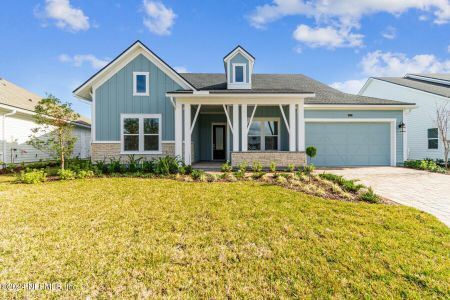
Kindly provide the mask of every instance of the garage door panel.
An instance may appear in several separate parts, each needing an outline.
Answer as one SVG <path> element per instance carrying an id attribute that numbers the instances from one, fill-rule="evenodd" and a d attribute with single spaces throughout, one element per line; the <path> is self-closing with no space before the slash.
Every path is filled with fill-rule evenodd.
<path id="1" fill-rule="evenodd" d="M 318 151 L 317 156 L 311 161 L 318 166 L 363 166 L 390 165 L 390 123 L 306 123 L 306 146 L 314 145 Z"/>

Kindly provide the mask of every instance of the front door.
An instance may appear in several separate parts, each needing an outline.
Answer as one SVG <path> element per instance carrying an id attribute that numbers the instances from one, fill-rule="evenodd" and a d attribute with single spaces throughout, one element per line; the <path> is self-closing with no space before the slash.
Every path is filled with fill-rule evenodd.
<path id="1" fill-rule="evenodd" d="M 226 152 L 226 126 L 224 125 L 214 125 L 212 126 L 213 134 L 212 147 L 213 151 L 212 155 L 213 155 L 212 159 L 215 160 L 225 160 L 226 155 L 225 150 Z"/>

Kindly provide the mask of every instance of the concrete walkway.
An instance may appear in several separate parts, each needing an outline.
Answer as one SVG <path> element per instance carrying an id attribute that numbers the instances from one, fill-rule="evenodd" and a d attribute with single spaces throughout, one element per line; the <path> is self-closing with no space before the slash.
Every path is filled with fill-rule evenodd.
<path id="1" fill-rule="evenodd" d="M 450 175 L 439 174 L 405 168 L 395 167 L 363 167 L 359 168 L 335 168 L 319 169 L 318 172 L 328 172 L 343 176 L 349 179 L 358 179 L 367 186 L 371 186 L 375 192 L 384 197 L 398 203 L 416 208 L 429 213 L 435 216 L 448 226 L 450 227 Z"/>

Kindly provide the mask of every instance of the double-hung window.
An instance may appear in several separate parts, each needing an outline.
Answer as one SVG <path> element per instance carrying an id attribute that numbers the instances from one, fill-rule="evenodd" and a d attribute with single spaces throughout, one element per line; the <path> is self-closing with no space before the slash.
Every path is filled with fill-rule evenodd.
<path id="1" fill-rule="evenodd" d="M 255 119 L 252 123 L 249 130 L 248 135 L 248 149 L 251 151 L 262 151 L 279 150 L 279 120 L 271 119 Z"/>
<path id="2" fill-rule="evenodd" d="M 234 65 L 233 63 L 233 75 L 234 73 L 233 82 L 236 83 L 245 83 L 246 81 L 246 64 L 235 63 Z"/>
<path id="3" fill-rule="evenodd" d="M 430 128 L 432 129 L 428 129 L 427 133 L 428 143 L 428 149 L 438 149 L 439 141 L 438 142 L 439 137 L 438 128 Z"/>
<path id="4" fill-rule="evenodd" d="M 122 134 L 121 141 L 121 149 L 122 153 L 131 154 L 142 154 L 161 153 L 161 114 L 122 114 L 121 119 L 121 130 Z"/>
<path id="5" fill-rule="evenodd" d="M 136 96 L 149 96 L 149 72 L 133 72 L 133 95 Z"/>

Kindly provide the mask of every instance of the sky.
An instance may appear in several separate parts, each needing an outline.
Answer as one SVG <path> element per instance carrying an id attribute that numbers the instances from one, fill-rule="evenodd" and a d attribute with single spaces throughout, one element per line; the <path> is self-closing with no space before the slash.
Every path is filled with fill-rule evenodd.
<path id="1" fill-rule="evenodd" d="M 75 110 L 84 116 L 90 116 L 90 105 L 73 97 L 72 91 L 136 40 L 140 40 L 179 72 L 224 72 L 222 57 L 239 44 L 256 57 L 254 73 L 301 73 L 346 92 L 357 93 L 369 76 L 402 76 L 408 73 L 450 73 L 450 0 L 258 0 L 213 0 L 163 0 L 159 1 L 147 0 L 1 0 L 0 13 L 0 76 L 39 95 L 52 94 L 65 102 L 70 102 Z"/>

